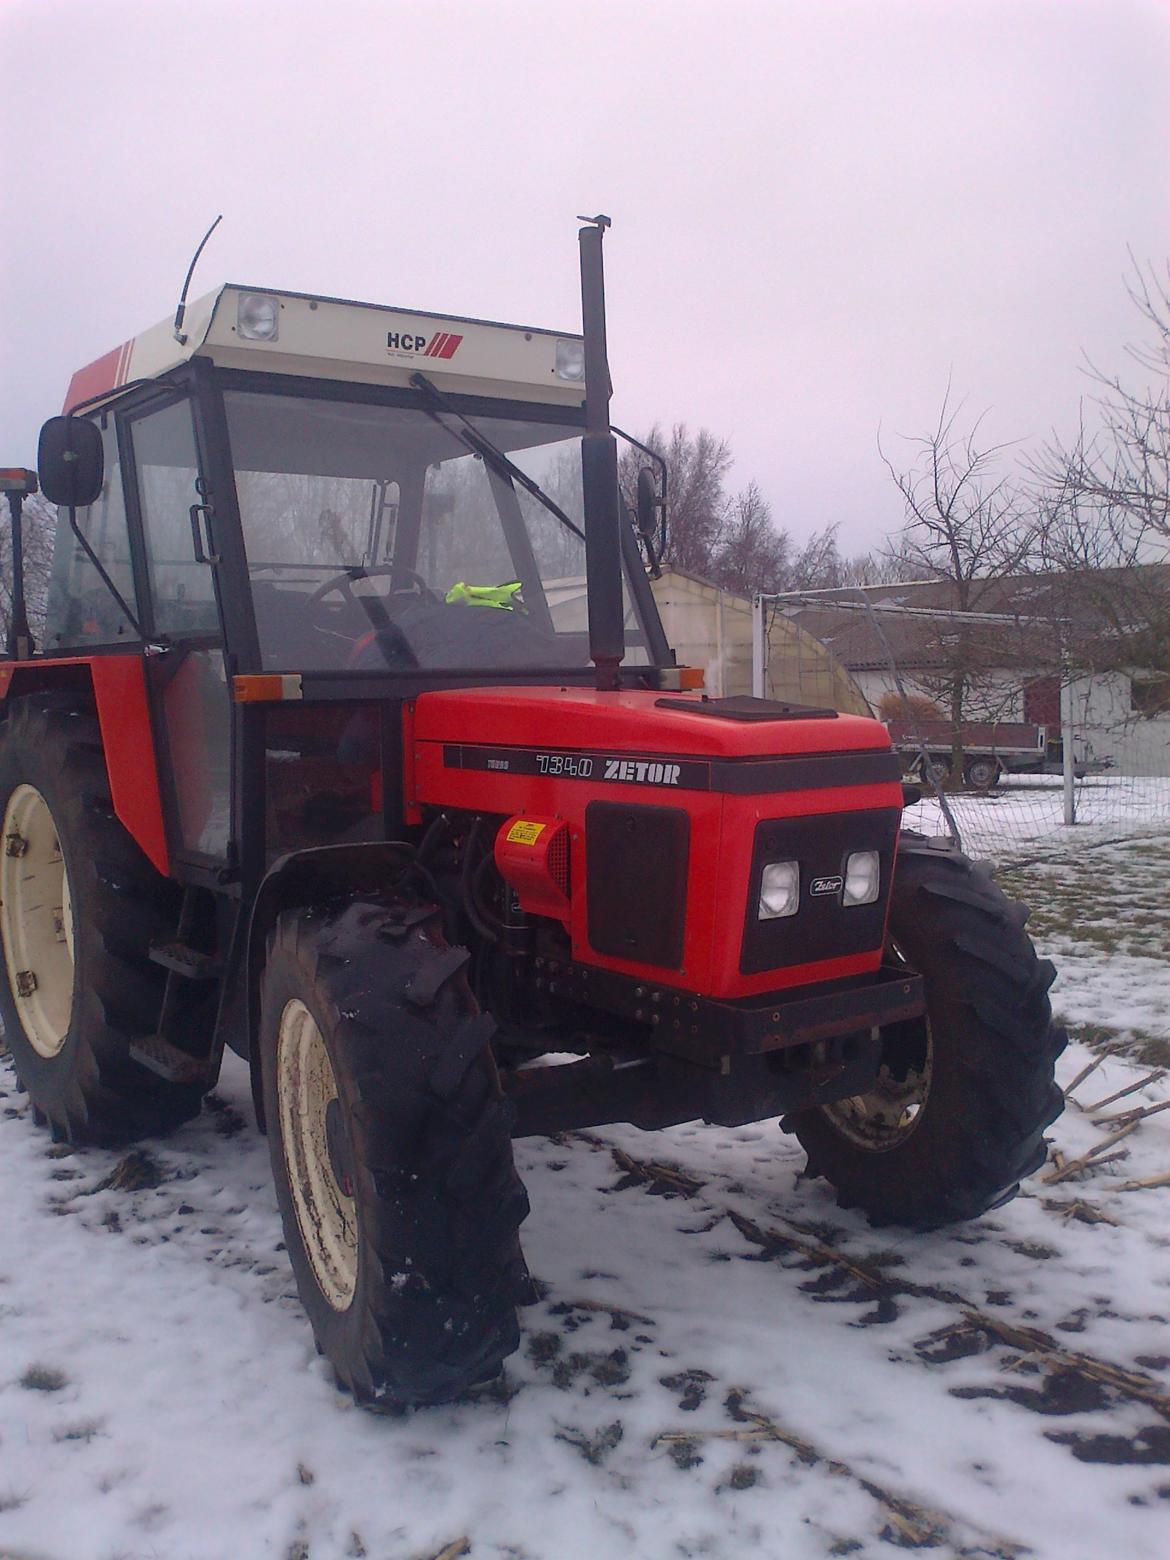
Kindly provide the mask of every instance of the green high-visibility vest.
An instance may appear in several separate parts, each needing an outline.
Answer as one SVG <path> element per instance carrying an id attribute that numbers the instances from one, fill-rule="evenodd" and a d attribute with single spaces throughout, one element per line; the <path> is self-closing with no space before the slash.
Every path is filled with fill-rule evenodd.
<path id="1" fill-rule="evenodd" d="M 521 589 L 521 581 L 513 581 L 497 585 L 469 585 L 464 582 L 458 582 L 449 589 L 445 597 L 446 603 L 474 605 L 509 610 L 514 608 L 516 596 Z"/>

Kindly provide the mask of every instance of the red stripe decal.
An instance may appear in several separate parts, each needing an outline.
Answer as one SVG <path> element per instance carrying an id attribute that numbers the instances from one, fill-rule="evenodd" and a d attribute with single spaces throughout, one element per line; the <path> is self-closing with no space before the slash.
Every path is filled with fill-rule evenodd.
<path id="1" fill-rule="evenodd" d="M 460 335 L 452 335 L 447 336 L 444 346 L 440 354 L 443 358 L 448 359 L 452 357 L 464 338 Z"/>
<path id="2" fill-rule="evenodd" d="M 119 374 L 122 355 L 131 344 L 125 343 L 74 373 L 69 386 L 63 409 L 66 413 L 73 407 L 84 401 L 116 387 L 120 383 Z"/>

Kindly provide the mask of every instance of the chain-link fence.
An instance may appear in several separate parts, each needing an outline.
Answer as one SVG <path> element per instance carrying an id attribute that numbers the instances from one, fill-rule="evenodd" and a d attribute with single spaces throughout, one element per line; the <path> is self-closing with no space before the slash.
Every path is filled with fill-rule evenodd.
<path id="1" fill-rule="evenodd" d="M 890 730 L 907 779 L 922 788 L 922 800 L 906 809 L 906 826 L 931 834 L 953 834 L 970 854 L 1001 860 L 1170 828 L 1170 678 L 1156 666 L 1140 665 L 1140 639 L 1102 651 L 1102 639 L 1081 619 L 1024 612 L 964 612 L 929 604 L 929 592 L 910 586 L 883 591 L 878 600 L 871 590 L 795 593 L 755 599 L 753 691 L 812 705 L 824 703 L 826 649 Z"/>

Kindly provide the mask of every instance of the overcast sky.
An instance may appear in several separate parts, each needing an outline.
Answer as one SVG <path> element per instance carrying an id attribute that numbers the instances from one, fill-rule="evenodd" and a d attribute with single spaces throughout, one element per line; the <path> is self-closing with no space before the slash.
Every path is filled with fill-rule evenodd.
<path id="1" fill-rule="evenodd" d="M 154 0 L 0 0 L 0 187 L 6 219 L 0 273 L 0 463 L 34 464 L 38 424 L 59 409 L 71 371 L 173 311 L 190 253 L 215 213 L 225 216 L 196 273 L 193 295 L 228 280 L 567 329 L 580 328 L 575 214 L 606 210 L 615 220 L 606 249 L 615 421 L 639 432 L 655 419 L 705 425 L 732 441 L 737 484 L 757 478 L 781 523 L 798 538 L 835 521 L 848 552 L 870 547 L 900 521 L 899 506 L 876 452 L 876 433 L 920 432 L 936 413 L 948 375 L 995 438 L 1034 437 L 1075 422 L 1082 352 L 1117 367 L 1138 323 L 1124 292 L 1128 253 L 1163 266 L 1170 251 L 1170 5 L 1164 0 L 772 0 L 357 2 L 353 0 Z"/>

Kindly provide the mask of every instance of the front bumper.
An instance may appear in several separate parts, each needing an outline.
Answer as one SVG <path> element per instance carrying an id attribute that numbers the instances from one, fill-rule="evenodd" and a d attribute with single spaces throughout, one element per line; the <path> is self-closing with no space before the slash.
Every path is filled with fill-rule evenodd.
<path id="1" fill-rule="evenodd" d="M 536 959 L 538 983 L 551 994 L 647 1026 L 652 1050 L 718 1067 L 726 1057 L 756 1055 L 868 1031 L 919 1017 L 926 1011 L 922 976 L 888 964 L 871 974 L 743 999 L 720 1000 L 642 981 L 604 969 L 576 963 Z"/>

